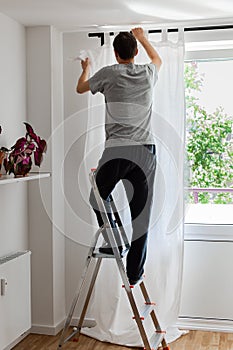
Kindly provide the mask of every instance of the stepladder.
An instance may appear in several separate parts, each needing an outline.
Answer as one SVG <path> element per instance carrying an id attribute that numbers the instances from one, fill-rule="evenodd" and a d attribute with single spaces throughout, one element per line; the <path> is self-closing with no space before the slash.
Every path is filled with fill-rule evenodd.
<path id="1" fill-rule="evenodd" d="M 130 247 L 129 241 L 113 198 L 112 195 L 106 209 L 106 203 L 101 197 L 98 190 L 95 179 L 95 169 L 92 169 L 89 176 L 95 198 L 104 223 L 102 227 L 99 228 L 94 236 L 92 243 L 89 249 L 84 268 L 79 284 L 72 301 L 68 315 L 65 322 L 63 330 L 61 334 L 57 350 L 62 349 L 65 344 L 69 341 L 76 341 L 78 350 L 78 342 L 85 317 L 94 287 L 100 268 L 103 259 L 115 259 L 122 281 L 122 286 L 125 290 L 129 302 L 132 310 L 132 317 L 135 321 L 143 344 L 143 349 L 148 350 L 156 350 L 160 347 L 164 350 L 169 350 L 165 337 L 166 332 L 161 328 L 155 308 L 155 303 L 151 301 L 143 279 L 136 285 L 130 285 L 123 260 Z M 102 253 L 98 246 L 99 239 L 102 234 L 107 238 L 112 250 L 111 254 Z M 71 327 L 72 321 L 75 309 L 79 305 L 81 312 L 77 325 Z M 142 305 L 138 305 L 134 296 L 134 288 L 140 288 L 143 302 Z M 153 334 L 148 334 L 145 325 L 145 321 L 148 317 L 153 327 Z M 112 228 L 112 221 L 109 220 L 109 210 L 114 218 L 115 225 Z M 82 303 L 81 308 L 79 304 L 80 300 Z"/>

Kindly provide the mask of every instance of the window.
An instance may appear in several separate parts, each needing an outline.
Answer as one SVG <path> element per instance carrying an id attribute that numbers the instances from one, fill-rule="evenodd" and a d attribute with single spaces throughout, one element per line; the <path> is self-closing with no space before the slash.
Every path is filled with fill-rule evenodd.
<path id="1" fill-rule="evenodd" d="M 186 143 L 188 174 L 188 182 L 186 194 L 186 213 L 185 222 L 195 224 L 233 224 L 233 217 L 232 213 L 233 207 L 233 100 L 232 96 L 233 86 L 233 59 L 206 59 L 204 60 L 191 60 L 185 63 L 186 105 L 187 110 L 186 117 L 186 123 L 187 127 L 186 134 Z"/>

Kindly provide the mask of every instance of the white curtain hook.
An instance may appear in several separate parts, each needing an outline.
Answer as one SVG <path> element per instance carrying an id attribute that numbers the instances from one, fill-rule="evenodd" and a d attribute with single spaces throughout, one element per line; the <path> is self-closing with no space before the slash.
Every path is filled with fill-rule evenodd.
<path id="1" fill-rule="evenodd" d="M 161 39 L 162 43 L 163 42 L 168 40 L 168 33 L 166 28 L 163 28 L 162 30 Z"/>
<path id="2" fill-rule="evenodd" d="M 105 33 L 104 34 L 104 44 L 110 46 L 111 42 L 110 38 L 110 34 L 107 32 Z"/>
<path id="3" fill-rule="evenodd" d="M 184 28 L 182 27 L 178 27 L 178 41 L 182 41 L 183 43 L 184 39 Z"/>

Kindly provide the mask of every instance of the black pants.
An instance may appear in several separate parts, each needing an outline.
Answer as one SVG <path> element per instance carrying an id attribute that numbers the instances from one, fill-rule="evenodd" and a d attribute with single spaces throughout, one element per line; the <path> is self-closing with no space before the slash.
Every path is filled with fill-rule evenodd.
<path id="1" fill-rule="evenodd" d="M 126 265 L 127 275 L 130 280 L 138 280 L 142 275 L 144 271 L 144 265 L 146 258 L 148 231 L 151 211 L 153 192 L 153 188 L 156 166 L 156 154 L 154 145 L 133 145 L 129 146 L 110 147 L 105 149 L 99 162 L 96 174 L 96 182 L 100 195 L 108 203 L 111 199 L 111 193 L 118 182 L 122 180 L 129 203 L 131 215 L 133 231 L 130 250 L 127 255 L 127 261 Z M 96 202 L 93 192 L 91 192 L 90 198 L 90 202 L 96 214 L 99 226 L 103 226 L 103 221 Z M 109 213 L 109 218 L 113 228 L 115 225 Z"/>

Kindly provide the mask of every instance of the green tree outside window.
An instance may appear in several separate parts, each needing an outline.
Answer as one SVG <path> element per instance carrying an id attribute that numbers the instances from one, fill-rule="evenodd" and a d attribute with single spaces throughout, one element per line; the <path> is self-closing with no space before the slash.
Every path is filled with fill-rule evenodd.
<path id="1" fill-rule="evenodd" d="M 190 172 L 189 186 L 205 188 L 211 187 L 218 188 L 233 188 L 233 116 L 228 116 L 222 107 L 217 107 L 213 113 L 208 113 L 205 108 L 199 105 L 198 92 L 201 92 L 204 80 L 204 76 L 198 72 L 198 64 L 194 62 L 185 64 L 185 80 L 186 102 L 186 144 L 187 156 Z M 198 201 L 203 204 L 207 203 L 224 204 L 233 203 L 233 193 L 213 193 L 203 192 L 198 194 Z M 191 194 L 188 201 L 193 202 L 192 196 Z"/>

